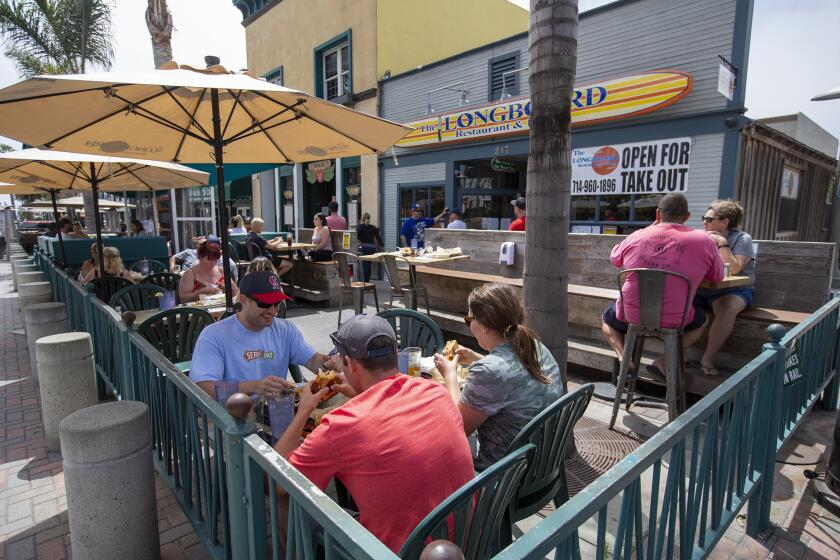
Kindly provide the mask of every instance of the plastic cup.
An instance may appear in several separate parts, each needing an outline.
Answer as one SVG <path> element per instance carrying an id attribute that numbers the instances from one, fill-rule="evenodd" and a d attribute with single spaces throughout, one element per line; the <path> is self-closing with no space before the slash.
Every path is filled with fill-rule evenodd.
<path id="1" fill-rule="evenodd" d="M 398 353 L 398 367 L 400 372 L 404 374 L 408 374 L 408 354 L 407 350 L 403 350 Z"/>
<path id="2" fill-rule="evenodd" d="M 220 381 L 214 381 L 214 387 L 217 401 L 224 407 L 229 397 L 239 392 L 239 382 L 234 380 L 224 380 Z"/>
<path id="3" fill-rule="evenodd" d="M 276 443 L 288 427 L 292 420 L 294 413 L 293 395 L 295 391 L 292 390 L 279 393 L 267 399 L 268 407 L 269 422 L 272 434 L 272 445 Z"/>
<path id="4" fill-rule="evenodd" d="M 406 349 L 408 357 L 407 374 L 410 376 L 415 377 L 419 376 L 421 372 L 420 359 L 422 355 L 422 350 L 418 347 L 411 347 Z"/>

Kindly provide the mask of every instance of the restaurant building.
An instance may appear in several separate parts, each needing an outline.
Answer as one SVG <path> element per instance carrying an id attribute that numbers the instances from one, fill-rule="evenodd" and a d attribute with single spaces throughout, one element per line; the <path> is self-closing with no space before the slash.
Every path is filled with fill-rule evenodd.
<path id="1" fill-rule="evenodd" d="M 425 0 L 421 3 L 393 0 L 232 0 L 242 13 L 245 30 L 248 69 L 280 85 L 301 90 L 372 115 L 379 115 L 381 98 L 380 81 L 392 75 L 403 74 L 426 64 L 526 31 L 529 12 L 505 0 Z M 363 212 L 370 212 L 374 224 L 379 222 L 379 176 L 377 155 L 334 159 L 293 166 L 284 166 L 254 175 L 250 185 L 254 202 L 259 201 L 260 214 L 268 224 L 280 229 L 311 226 L 312 216 L 334 200 L 340 204 L 340 211 L 352 226 Z"/>
<path id="2" fill-rule="evenodd" d="M 668 0 L 620 0 L 579 15 L 577 81 L 572 102 L 572 201 L 570 211 L 572 231 L 592 233 L 628 233 L 652 222 L 659 197 L 668 192 L 684 192 L 693 215 L 689 225 L 697 227 L 710 200 L 741 196 L 745 205 L 761 200 L 764 214 L 748 211 L 747 228 L 755 227 L 773 238 L 777 231 L 788 239 L 778 218 L 767 226 L 767 204 L 778 206 L 770 215 L 794 211 L 799 215 L 818 209 L 822 218 L 831 176 L 821 174 L 834 160 L 779 131 L 771 131 L 786 141 L 775 141 L 782 163 L 761 176 L 742 170 L 742 155 L 756 126 L 745 115 L 744 99 L 753 6 L 753 0 L 695 0 L 687 3 Z M 398 145 L 397 153 L 380 155 L 383 238 L 390 244 L 397 245 L 400 225 L 410 204 L 424 205 L 428 217 L 448 208 L 460 208 L 470 229 L 505 229 L 513 217 L 510 201 L 525 194 L 527 177 L 529 96 L 528 77 L 528 37 L 526 32 L 478 47 L 381 81 L 381 116 L 417 128 Z M 781 194 L 788 167 L 804 175 L 793 210 Z M 823 228 L 795 238 L 822 241 Z"/>

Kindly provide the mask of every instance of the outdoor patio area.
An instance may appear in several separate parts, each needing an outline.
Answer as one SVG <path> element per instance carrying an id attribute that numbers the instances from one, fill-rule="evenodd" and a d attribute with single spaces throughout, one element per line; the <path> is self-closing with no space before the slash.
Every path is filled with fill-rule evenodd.
<path id="1" fill-rule="evenodd" d="M 22 324 L 15 293 L 11 289 L 10 265 L 4 261 L 0 265 L 0 349 L 0 404 L 3 420 L 0 429 L 0 560 L 39 558 L 50 559 L 70 558 L 69 536 L 61 455 L 46 451 L 40 412 L 38 391 L 30 376 L 31 370 L 25 337 L 11 333 Z M 811 497 L 811 485 L 802 473 L 819 460 L 831 433 L 834 413 L 818 410 L 810 413 L 779 456 L 776 468 L 771 520 L 775 528 L 758 541 L 746 536 L 743 514 L 732 524 L 712 554 L 712 558 L 759 559 L 763 558 L 832 559 L 840 557 L 840 520 L 824 511 Z M 619 432 L 607 429 L 612 403 L 593 399 L 575 430 L 578 455 L 567 461 L 567 474 L 572 495 L 576 493 L 657 432 L 667 418 L 667 411 L 653 408 L 635 407 L 629 415 L 622 409 L 617 424 Z M 162 559 L 211 558 L 164 481 L 157 476 L 157 502 Z M 291 309 L 288 316 L 319 352 L 330 350 L 329 334 L 335 330 L 337 309 L 304 306 Z M 594 558 L 594 535 L 587 535 L 588 524 L 581 528 L 583 558 Z M 570 389 L 592 380 L 573 370 L 570 374 Z M 552 507 L 518 525 L 525 531 L 540 521 Z M 610 503 L 610 515 L 619 505 Z"/>

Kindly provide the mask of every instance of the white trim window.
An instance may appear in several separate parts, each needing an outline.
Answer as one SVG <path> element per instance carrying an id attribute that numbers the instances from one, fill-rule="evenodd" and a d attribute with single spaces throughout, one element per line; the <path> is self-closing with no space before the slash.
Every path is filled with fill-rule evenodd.
<path id="1" fill-rule="evenodd" d="M 322 56 L 323 70 L 323 88 L 324 98 L 328 100 L 332 100 L 351 92 L 350 71 L 350 61 L 349 44 L 346 42 L 332 49 L 324 52 Z"/>

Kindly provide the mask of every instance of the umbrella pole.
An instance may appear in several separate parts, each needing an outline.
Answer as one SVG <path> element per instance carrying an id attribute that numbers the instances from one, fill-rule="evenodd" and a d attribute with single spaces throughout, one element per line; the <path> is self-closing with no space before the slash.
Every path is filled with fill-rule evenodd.
<path id="1" fill-rule="evenodd" d="M 90 162 L 90 179 L 93 195 L 93 201 L 94 219 L 99 266 L 99 277 L 105 279 L 104 255 L 104 251 L 102 239 L 100 217 L 99 213 L 98 192 L 98 183 L 94 162 Z"/>
<path id="2" fill-rule="evenodd" d="M 61 259 L 61 267 L 63 271 L 66 265 L 65 251 L 64 248 L 62 232 L 59 226 L 60 217 L 57 204 L 56 189 L 49 189 L 56 223 Z"/>
<path id="3" fill-rule="evenodd" d="M 231 273 L 228 269 L 230 260 L 228 231 L 223 221 L 223 215 L 226 207 L 223 154 L 223 142 L 221 130 L 219 100 L 218 89 L 210 89 L 214 142 L 213 140 L 216 172 L 217 192 L 218 205 L 217 210 L 217 219 L 219 227 L 223 264 L 222 268 L 224 280 L 226 307 L 228 312 L 233 312 Z"/>

